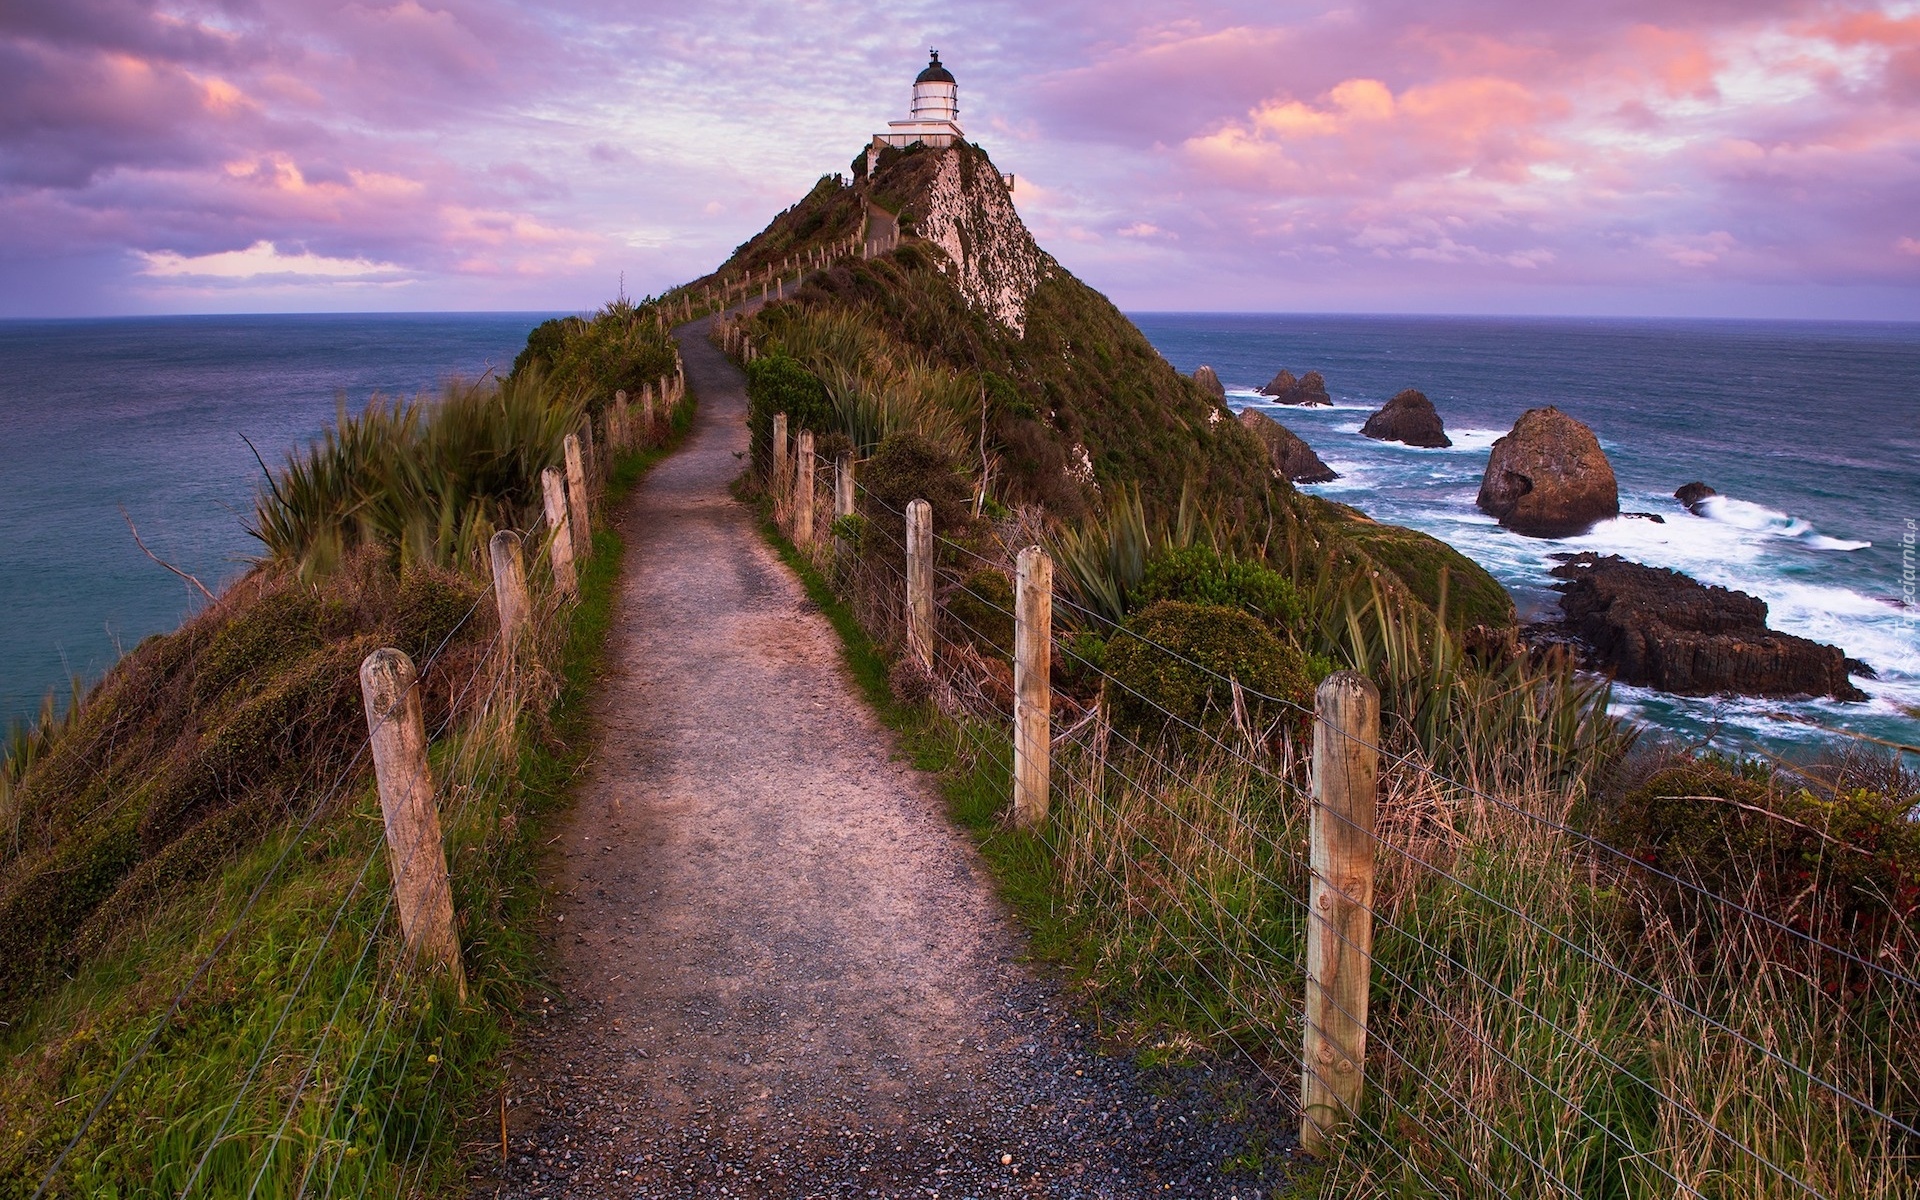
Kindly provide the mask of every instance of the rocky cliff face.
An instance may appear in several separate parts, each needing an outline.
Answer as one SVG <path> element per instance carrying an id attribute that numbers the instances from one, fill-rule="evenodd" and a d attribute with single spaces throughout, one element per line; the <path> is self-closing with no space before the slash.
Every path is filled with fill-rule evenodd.
<path id="1" fill-rule="evenodd" d="M 940 268 L 952 275 L 960 292 L 971 306 L 987 314 L 1017 336 L 1025 332 L 1028 303 L 1036 287 L 1053 273 L 1055 261 L 1039 248 L 1016 211 L 1002 177 L 983 156 L 955 146 L 940 152 L 934 174 L 925 192 L 915 231 L 944 250 L 948 260 Z"/>
<path id="2" fill-rule="evenodd" d="M 1563 580 L 1561 604 L 1567 631 L 1586 645 L 1596 666 L 1612 671 L 1620 681 L 1686 695 L 1730 693 L 1759 696 L 1816 695 L 1856 701 L 1867 697 L 1849 681 L 1847 664 L 1841 649 L 1768 629 L 1766 603 L 1749 594 L 1701 584 L 1684 574 L 1591 553 L 1565 556 L 1552 573 Z"/>

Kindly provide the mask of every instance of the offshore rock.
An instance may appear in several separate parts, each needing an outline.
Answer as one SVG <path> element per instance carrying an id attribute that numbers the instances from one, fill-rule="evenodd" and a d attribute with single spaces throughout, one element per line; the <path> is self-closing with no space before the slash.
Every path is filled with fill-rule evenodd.
<path id="1" fill-rule="evenodd" d="M 1262 394 L 1271 398 L 1275 403 L 1304 406 L 1331 406 L 1331 401 L 1322 372 L 1310 370 L 1305 376 L 1297 378 L 1288 370 L 1283 369 L 1261 390 Z"/>
<path id="2" fill-rule="evenodd" d="M 1699 515 L 1699 504 L 1707 498 L 1718 494 L 1715 489 L 1699 481 L 1695 481 L 1683 485 L 1675 491 L 1674 496 L 1689 510 Z"/>
<path id="3" fill-rule="evenodd" d="M 1520 535 L 1560 539 L 1584 533 L 1595 523 L 1619 515 L 1618 491 L 1614 473 L 1590 427 L 1550 406 L 1524 412 L 1510 433 L 1494 442 L 1476 501 L 1478 507 Z"/>
<path id="4" fill-rule="evenodd" d="M 1325 465 L 1307 443 L 1285 427 L 1264 413 L 1249 409 L 1239 413 L 1239 423 L 1257 438 L 1266 449 L 1273 471 L 1295 483 L 1315 483 L 1331 481 L 1338 478 L 1338 474 Z"/>
<path id="5" fill-rule="evenodd" d="M 1194 372 L 1193 379 L 1206 392 L 1217 399 L 1225 400 L 1226 389 L 1213 368 L 1209 365 L 1202 365 Z"/>
<path id="6" fill-rule="evenodd" d="M 1409 388 L 1393 396 L 1385 406 L 1370 416 L 1360 430 L 1362 435 L 1376 440 L 1397 441 L 1412 446 L 1426 448 L 1445 448 L 1453 445 L 1444 432 L 1443 422 L 1429 399 L 1420 391 Z"/>
<path id="7" fill-rule="evenodd" d="M 1550 573 L 1563 580 L 1560 603 L 1566 630 L 1586 648 L 1592 666 L 1611 671 L 1619 681 L 1683 695 L 1734 694 L 1775 697 L 1810 695 L 1857 702 L 1868 697 L 1848 680 L 1849 662 L 1839 648 L 1768 629 L 1766 603 L 1746 593 L 1704 585 L 1686 575 L 1609 556 L 1582 553 L 1556 556 L 1562 563 Z"/>

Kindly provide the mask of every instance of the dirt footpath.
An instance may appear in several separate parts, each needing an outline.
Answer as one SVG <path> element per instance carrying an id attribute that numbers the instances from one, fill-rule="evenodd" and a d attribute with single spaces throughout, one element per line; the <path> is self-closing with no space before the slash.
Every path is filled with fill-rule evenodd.
<path id="1" fill-rule="evenodd" d="M 949 822 L 929 781 L 898 758 L 889 736 L 858 699 L 831 628 L 756 532 L 754 515 L 728 495 L 747 446 L 742 376 L 705 341 L 703 324 L 680 331 L 699 421 L 683 449 L 658 467 L 617 516 L 629 544 L 605 683 L 595 703 L 601 745 L 580 782 L 550 867 L 553 986 L 522 1027 L 509 1089 L 507 1162 L 474 1183 L 475 1195 L 515 1197 L 1255 1196 L 1261 1174 L 1221 1170 L 1245 1141 L 1218 1117 L 1220 1082 L 1197 1070 L 1145 1078 L 1127 1060 L 1103 1058 L 1031 967 L 973 848 Z"/>

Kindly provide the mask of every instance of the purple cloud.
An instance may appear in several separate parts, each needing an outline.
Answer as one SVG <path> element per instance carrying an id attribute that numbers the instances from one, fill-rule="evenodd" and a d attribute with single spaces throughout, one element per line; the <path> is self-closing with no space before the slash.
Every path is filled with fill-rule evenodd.
<path id="1" fill-rule="evenodd" d="M 1382 0 L 1336 9 L 1248 2 L 1161 4 L 797 6 L 763 0 L 692 11 L 679 4 L 478 0 L 211 0 L 168 8 L 134 0 L 11 7 L 0 23 L 0 312 L 103 311 L 192 307 L 585 307 L 603 300 L 623 272 L 631 290 L 651 291 L 707 269 L 900 111 L 925 46 L 938 45 L 961 79 L 963 120 L 1020 184 L 1015 198 L 1045 244 L 1130 306 L 1628 310 L 1687 301 L 1713 311 L 1794 310 L 1796 292 L 1820 295 L 1821 313 L 1920 316 L 1920 15 L 1889 4 L 1779 0 L 1625 0 L 1558 8 L 1517 0 Z"/>

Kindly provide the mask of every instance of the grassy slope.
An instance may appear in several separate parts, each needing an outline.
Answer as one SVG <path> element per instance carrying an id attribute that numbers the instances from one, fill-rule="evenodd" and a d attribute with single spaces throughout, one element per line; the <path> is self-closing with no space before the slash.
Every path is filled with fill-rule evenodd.
<path id="1" fill-rule="evenodd" d="M 1514 608 L 1501 586 L 1479 566 L 1440 541 L 1410 530 L 1374 525 L 1342 507 L 1311 501 L 1269 471 L 1261 446 L 1190 379 L 1177 372 L 1110 301 L 1049 259 L 1050 271 L 1029 300 L 1025 333 L 1017 336 L 969 305 L 936 263 L 938 249 L 909 240 L 899 250 L 875 260 L 843 259 L 809 279 L 786 304 L 771 306 L 760 324 L 777 330 L 782 307 L 856 310 L 900 345 L 955 370 L 979 372 L 987 397 L 989 445 L 1003 465 L 996 487 L 1009 504 L 1038 503 L 1057 517 L 1074 518 L 1098 502 L 1098 493 L 1071 476 L 1083 447 L 1099 486 L 1137 485 L 1151 513 L 1165 517 L 1189 494 L 1201 510 L 1237 530 L 1241 539 L 1311 572 L 1331 563 L 1344 572 L 1380 569 L 1426 606 L 1438 604 L 1440 567 L 1450 576 L 1449 607 L 1462 625 L 1511 626 Z M 718 275 L 733 275 L 842 235 L 857 210 L 859 191 L 827 180 L 743 247 Z M 925 199 L 938 158 L 929 151 L 886 153 L 867 189 L 875 203 L 897 214 L 908 231 L 924 220 Z M 967 147 L 969 173 L 991 172 L 985 152 Z"/>
<path id="2" fill-rule="evenodd" d="M 70 968 L 72 975 L 24 999 L 0 1040 L 10 1070 L 0 1088 L 0 1192 L 30 1192 L 124 1065 L 159 1031 L 57 1175 L 56 1195 L 174 1195 L 221 1130 L 196 1185 L 211 1194 L 245 1194 L 258 1172 L 262 1195 L 290 1194 L 310 1165 L 348 1192 L 399 1190 L 404 1182 L 456 1183 L 456 1125 L 492 1092 L 520 993 L 539 966 L 530 922 L 541 896 L 532 871 L 545 820 L 557 807 L 591 739 L 582 704 L 598 675 L 622 548 L 617 535 L 602 527 L 581 573 L 582 593 L 553 661 L 559 694 L 543 719 L 524 721 L 505 750 L 457 734 L 438 741 L 432 754 L 448 817 L 444 828 L 472 993 L 464 1006 L 436 986 L 399 983 L 378 803 L 363 767 L 346 773 L 344 797 L 305 828 L 280 818 L 226 851 L 215 873 L 168 888 Z M 665 449 L 625 457 L 608 484 L 610 502 L 639 480 Z M 124 671 L 166 648 L 163 637 L 137 647 Z"/>

